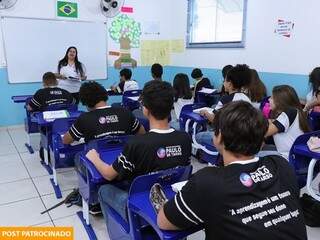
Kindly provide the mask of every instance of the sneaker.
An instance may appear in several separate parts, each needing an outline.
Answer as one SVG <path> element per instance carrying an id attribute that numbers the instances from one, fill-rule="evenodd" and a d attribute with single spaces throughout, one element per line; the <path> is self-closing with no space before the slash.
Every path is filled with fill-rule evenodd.
<path id="1" fill-rule="evenodd" d="M 150 191 L 150 196 L 149 196 L 151 204 L 153 205 L 153 207 L 157 214 L 158 214 L 160 210 L 165 204 L 168 200 L 160 184 L 157 183 L 153 185 Z"/>
<path id="2" fill-rule="evenodd" d="M 89 213 L 92 215 L 98 215 L 102 214 L 102 212 L 100 204 L 93 204 L 95 205 L 90 205 L 89 208 Z"/>

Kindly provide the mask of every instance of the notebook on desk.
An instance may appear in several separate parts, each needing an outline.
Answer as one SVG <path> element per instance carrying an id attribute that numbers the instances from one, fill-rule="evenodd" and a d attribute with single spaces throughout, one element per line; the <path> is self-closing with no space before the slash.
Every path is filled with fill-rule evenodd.
<path id="1" fill-rule="evenodd" d="M 65 118 L 69 117 L 69 115 L 68 111 L 64 110 L 59 110 L 55 111 L 44 111 L 43 114 L 43 118 L 46 120 L 52 120 L 56 119 Z"/>
<path id="2" fill-rule="evenodd" d="M 207 107 L 202 107 L 204 108 L 194 109 L 193 112 L 199 114 L 201 114 L 199 113 L 203 110 L 204 111 L 208 111 L 206 112 L 212 113 L 214 109 Z"/>
<path id="3" fill-rule="evenodd" d="M 207 94 L 211 94 L 217 91 L 217 89 L 203 88 L 199 91 L 198 92 Z"/>

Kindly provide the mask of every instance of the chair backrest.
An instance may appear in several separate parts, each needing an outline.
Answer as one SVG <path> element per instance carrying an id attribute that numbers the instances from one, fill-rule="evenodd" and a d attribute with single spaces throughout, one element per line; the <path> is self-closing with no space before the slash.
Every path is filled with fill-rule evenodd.
<path id="1" fill-rule="evenodd" d="M 290 150 L 289 155 L 289 162 L 290 164 L 294 169 L 296 173 L 300 187 L 304 186 L 306 182 L 307 176 L 308 167 L 311 159 L 311 157 L 301 154 L 297 151 L 297 147 L 300 146 L 305 146 L 307 149 L 307 142 L 310 138 L 312 136 L 316 136 L 320 137 L 320 131 L 316 131 L 314 132 L 310 132 L 299 136 L 294 142 Z"/>
<path id="2" fill-rule="evenodd" d="M 311 128 L 313 131 L 317 131 L 320 130 L 320 112 L 315 112 L 313 111 L 308 114 L 308 118 L 309 124 Z"/>
<path id="3" fill-rule="evenodd" d="M 168 186 L 178 182 L 184 181 L 188 180 L 191 174 L 192 170 L 192 166 L 190 165 L 188 166 L 183 166 L 166 170 L 164 170 L 140 176 L 134 179 L 134 180 L 131 185 L 129 193 L 129 197 L 140 192 L 143 192 L 150 191 L 151 187 L 156 183 L 158 183 L 162 185 L 163 186 Z"/>
<path id="4" fill-rule="evenodd" d="M 108 136 L 106 137 L 89 141 L 86 145 L 85 143 L 85 151 L 88 151 L 92 149 L 96 149 L 98 151 L 108 150 L 117 148 L 123 148 L 123 146 L 127 143 L 129 136 Z"/>

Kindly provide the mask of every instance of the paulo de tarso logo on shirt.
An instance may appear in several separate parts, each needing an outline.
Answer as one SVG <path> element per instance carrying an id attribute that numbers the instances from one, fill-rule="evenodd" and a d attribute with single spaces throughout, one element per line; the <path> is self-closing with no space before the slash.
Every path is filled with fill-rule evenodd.
<path id="1" fill-rule="evenodd" d="M 99 120 L 100 125 L 101 124 L 105 124 L 106 121 L 105 117 L 100 117 Z"/>
<path id="2" fill-rule="evenodd" d="M 253 181 L 250 175 L 246 173 L 241 173 L 240 176 L 240 180 L 243 185 L 247 187 L 251 187 L 253 185 Z"/>
<path id="3" fill-rule="evenodd" d="M 99 122 L 100 124 L 111 123 L 115 123 L 119 122 L 118 117 L 117 115 L 108 115 L 110 116 L 101 117 L 99 118 Z"/>
<path id="4" fill-rule="evenodd" d="M 157 151 L 157 156 L 162 159 L 163 158 L 167 157 L 166 156 L 166 150 L 163 148 L 159 148 Z"/>

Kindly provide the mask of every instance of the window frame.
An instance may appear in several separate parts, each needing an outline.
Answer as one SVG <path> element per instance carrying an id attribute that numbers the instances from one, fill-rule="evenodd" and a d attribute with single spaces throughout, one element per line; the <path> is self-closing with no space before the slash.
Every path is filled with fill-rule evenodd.
<path id="1" fill-rule="evenodd" d="M 220 42 L 211 42 L 195 43 L 191 42 L 192 31 L 192 27 L 193 11 L 194 0 L 188 0 L 187 26 L 186 47 L 187 48 L 245 48 L 246 34 L 246 30 L 247 10 L 247 1 L 249 0 L 242 0 L 244 1 L 243 14 L 242 37 L 241 41 Z"/>

